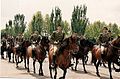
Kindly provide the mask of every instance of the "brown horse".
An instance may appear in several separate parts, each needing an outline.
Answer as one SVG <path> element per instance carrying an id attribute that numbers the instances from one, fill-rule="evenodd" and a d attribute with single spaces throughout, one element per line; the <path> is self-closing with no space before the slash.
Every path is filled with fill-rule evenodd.
<path id="1" fill-rule="evenodd" d="M 35 63 L 37 59 L 40 65 L 39 71 L 39 75 L 43 76 L 44 74 L 43 73 L 42 64 L 44 60 L 46 57 L 46 51 L 48 51 L 49 47 L 49 41 L 48 37 L 44 36 L 43 36 L 41 40 L 40 44 L 39 44 L 33 49 L 30 45 L 27 49 L 27 59 L 28 71 L 29 73 L 29 59 L 30 57 L 33 58 L 33 61 L 34 73 L 36 73 L 35 70 Z"/>
<path id="2" fill-rule="evenodd" d="M 107 47 L 103 48 L 98 46 L 94 46 L 92 50 L 92 55 L 94 64 L 96 68 L 97 73 L 96 71 L 97 76 L 101 77 L 100 76 L 99 73 L 98 68 L 100 64 L 100 62 L 101 60 L 105 62 L 108 62 L 108 66 L 110 75 L 110 79 L 112 79 L 112 77 L 111 70 L 112 72 L 111 67 L 111 63 L 114 63 L 118 65 L 119 67 L 120 65 L 120 60 L 119 62 L 120 58 L 120 53 L 118 51 L 120 48 L 120 36 L 118 36 L 118 38 L 114 40 L 110 43 L 109 44 Z M 97 61 L 98 59 L 98 63 Z"/>
<path id="3" fill-rule="evenodd" d="M 85 68 L 85 61 L 86 63 L 85 59 L 87 59 L 87 55 L 90 50 L 91 52 L 92 47 L 93 49 L 94 43 L 88 39 L 81 39 L 83 40 L 78 39 L 79 51 L 72 54 L 73 58 L 76 58 L 75 67 L 75 71 L 77 71 L 78 59 L 82 59 L 82 60 L 84 71 L 86 74 L 87 72 Z M 73 66 L 72 69 L 73 71 Z"/>
<path id="4" fill-rule="evenodd" d="M 17 47 L 18 48 L 14 47 L 14 51 L 16 63 L 16 67 L 18 67 L 18 64 L 22 62 L 24 57 L 25 68 L 27 68 L 26 65 L 26 53 L 28 46 L 32 45 L 31 44 L 28 40 L 24 40 L 21 44 L 21 46 Z M 19 61 L 19 56 L 21 59 L 21 61 Z"/>
<path id="5" fill-rule="evenodd" d="M 15 53 L 16 49 L 14 47 L 14 43 L 15 42 L 11 41 L 7 43 L 7 50 L 8 54 L 9 62 L 11 62 L 11 55 L 13 52 L 12 61 L 14 64 L 14 58 L 16 51 Z"/>
<path id="6" fill-rule="evenodd" d="M 54 68 L 52 68 L 51 64 L 52 64 L 54 49 L 55 48 L 50 47 L 49 52 L 49 67 L 51 79 L 52 77 L 53 79 L 52 74 L 52 69 L 56 71 L 55 72 L 54 79 L 56 79 L 57 73 L 57 69 L 58 65 L 60 69 L 61 68 L 64 72 L 62 77 L 60 77 L 60 79 L 64 79 L 67 71 L 67 68 L 69 68 L 71 61 L 71 53 L 75 52 L 79 50 L 79 48 L 76 42 L 77 42 L 76 39 L 75 39 L 71 37 L 67 38 L 64 40 L 62 44 L 65 44 L 62 49 L 62 53 L 59 54 L 59 52 L 55 52 L 57 53 L 56 56 L 56 63 L 55 61 L 56 64 Z"/>

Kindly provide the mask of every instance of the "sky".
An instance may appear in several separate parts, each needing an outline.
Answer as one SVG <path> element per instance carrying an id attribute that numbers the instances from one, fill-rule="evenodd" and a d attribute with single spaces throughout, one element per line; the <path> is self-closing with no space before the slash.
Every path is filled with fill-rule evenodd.
<path id="1" fill-rule="evenodd" d="M 98 20 L 105 21 L 107 23 L 111 22 L 112 23 L 116 23 L 120 25 L 120 0 L 0 0 L 1 2 L 1 10 L 0 8 L 1 12 L 0 14 L 1 16 L 0 18 L 1 22 L 0 29 L 6 28 L 5 27 L 6 22 L 10 21 L 8 20 L 12 20 L 14 19 L 14 15 L 20 13 L 20 14 L 24 14 L 25 16 L 25 20 L 28 24 L 31 21 L 33 14 L 37 12 L 37 11 L 41 11 L 43 16 L 47 15 L 45 14 L 50 14 L 53 8 L 54 10 L 55 6 L 57 6 L 61 9 L 62 13 L 62 18 L 63 20 L 67 20 L 70 24 L 70 21 L 72 13 L 74 6 L 81 5 L 81 4 L 85 4 L 87 7 L 87 17 L 88 17 L 90 22 L 93 22 Z"/>

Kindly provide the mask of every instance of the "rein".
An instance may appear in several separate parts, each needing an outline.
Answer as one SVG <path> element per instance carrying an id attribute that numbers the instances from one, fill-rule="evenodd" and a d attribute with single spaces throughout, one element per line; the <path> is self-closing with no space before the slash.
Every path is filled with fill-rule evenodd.
<path id="1" fill-rule="evenodd" d="M 120 47 L 114 46 L 111 42 L 110 44 L 112 47 L 117 49 L 120 50 Z"/>

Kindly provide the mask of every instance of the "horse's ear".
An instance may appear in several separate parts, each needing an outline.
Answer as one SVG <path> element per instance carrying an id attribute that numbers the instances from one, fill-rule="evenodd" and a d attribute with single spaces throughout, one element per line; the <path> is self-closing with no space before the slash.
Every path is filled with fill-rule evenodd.
<path id="1" fill-rule="evenodd" d="M 120 38 L 120 34 L 119 33 L 118 38 Z"/>

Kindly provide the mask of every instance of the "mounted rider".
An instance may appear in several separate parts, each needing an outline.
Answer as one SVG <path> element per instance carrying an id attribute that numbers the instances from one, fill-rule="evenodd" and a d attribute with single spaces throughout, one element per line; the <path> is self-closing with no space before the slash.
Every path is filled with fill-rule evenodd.
<path id="1" fill-rule="evenodd" d="M 107 27 L 103 27 L 102 32 L 103 33 L 100 33 L 98 40 L 98 44 L 100 44 L 101 46 L 101 44 L 105 46 L 108 42 L 109 41 L 109 37 L 108 33 L 109 35 L 108 28 Z"/>
<path id="2" fill-rule="evenodd" d="M 53 61 L 52 65 L 55 66 L 56 54 L 59 53 L 60 53 L 60 49 L 61 43 L 62 43 L 64 38 L 65 38 L 65 33 L 62 32 L 62 29 L 60 25 L 59 24 L 56 30 L 56 32 L 55 30 L 51 36 L 50 42 L 52 47 L 54 51 L 53 56 Z M 58 51 L 59 51 L 59 52 L 58 53 Z"/>
<path id="3" fill-rule="evenodd" d="M 113 39 L 111 35 L 111 31 L 110 30 L 109 31 L 107 27 L 103 27 L 102 32 L 102 34 L 101 32 L 98 40 L 99 45 L 100 43 L 101 53 L 102 54 L 104 54 L 104 50 L 106 50 L 107 45 L 108 47 L 109 41 L 111 41 Z"/>
<path id="4" fill-rule="evenodd" d="M 15 47 L 17 48 L 17 47 L 21 46 L 22 43 L 24 39 L 22 32 L 21 34 L 20 32 L 16 38 L 16 43 Z"/>
<path id="5" fill-rule="evenodd" d="M 0 44 L 1 50 L 1 58 L 4 59 L 4 52 L 6 49 L 6 38 L 3 36 L 1 36 L 1 46 Z"/>
<path id="6" fill-rule="evenodd" d="M 35 31 L 31 36 L 30 39 L 31 44 L 32 42 L 32 48 L 35 48 L 38 43 L 40 42 L 41 38 L 38 32 L 39 31 Z"/>

